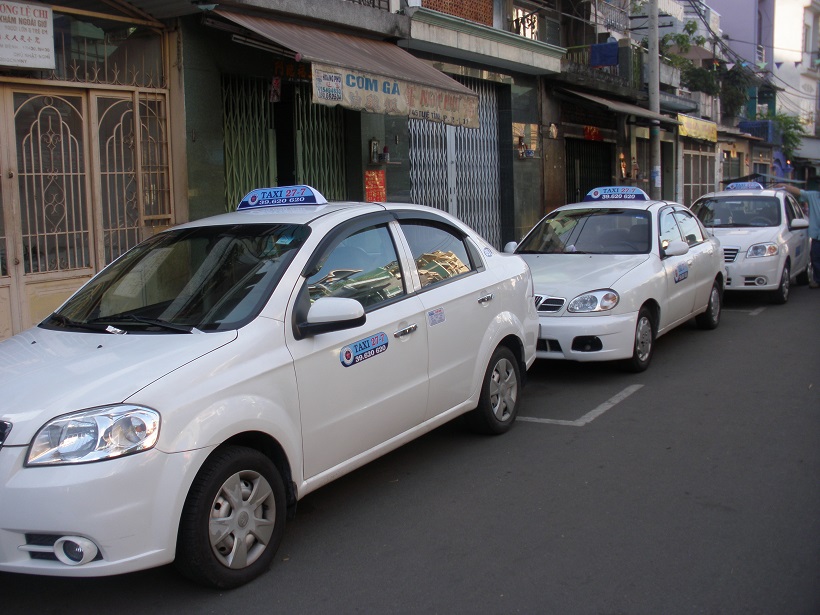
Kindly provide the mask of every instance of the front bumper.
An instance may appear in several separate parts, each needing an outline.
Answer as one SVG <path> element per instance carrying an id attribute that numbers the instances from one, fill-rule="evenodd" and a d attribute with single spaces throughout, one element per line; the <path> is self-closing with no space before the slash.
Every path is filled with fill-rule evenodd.
<path id="1" fill-rule="evenodd" d="M 756 291 L 775 290 L 780 286 L 782 267 L 781 260 L 777 256 L 763 257 L 747 259 L 743 253 L 739 253 L 734 261 L 726 264 L 727 277 L 725 286 L 725 290 L 734 290 Z"/>
<path id="2" fill-rule="evenodd" d="M 168 455 L 156 449 L 118 459 L 76 465 L 28 468 L 23 466 L 28 447 L 4 447 L 0 451 L 0 571 L 58 576 L 87 577 L 125 573 L 170 563 L 174 558 L 178 523 L 189 485 L 208 452 L 204 450 Z M 91 541 L 99 551 L 96 558 L 85 564 L 71 565 L 61 562 L 50 547 L 58 539 L 65 536 L 78 537 Z"/>
<path id="3" fill-rule="evenodd" d="M 628 359 L 633 356 L 635 334 L 638 312 L 631 312 L 626 314 L 566 315 L 540 318 L 540 329 L 536 357 L 540 359 L 562 359 L 584 362 Z"/>

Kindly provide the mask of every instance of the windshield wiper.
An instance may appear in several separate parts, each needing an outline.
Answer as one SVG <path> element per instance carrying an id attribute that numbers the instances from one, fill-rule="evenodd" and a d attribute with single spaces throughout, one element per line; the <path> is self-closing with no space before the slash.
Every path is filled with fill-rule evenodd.
<path id="1" fill-rule="evenodd" d="M 99 333 L 122 334 L 125 332 L 115 327 L 98 323 L 93 323 L 76 321 L 61 314 L 55 312 L 48 317 L 47 321 L 51 323 L 55 323 L 61 326 L 91 331 Z"/>
<path id="2" fill-rule="evenodd" d="M 108 322 L 116 324 L 127 323 L 138 323 L 150 326 L 154 326 L 169 331 L 188 333 L 200 332 L 195 327 L 186 325 L 180 325 L 160 319 L 156 319 L 146 318 L 132 314 L 122 314 L 98 318 L 92 322 L 99 323 Z"/>

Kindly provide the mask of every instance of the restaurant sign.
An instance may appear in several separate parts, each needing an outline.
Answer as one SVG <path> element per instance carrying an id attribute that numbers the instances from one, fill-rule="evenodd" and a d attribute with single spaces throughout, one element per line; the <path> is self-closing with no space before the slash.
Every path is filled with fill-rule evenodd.
<path id="1" fill-rule="evenodd" d="M 355 110 L 392 115 L 399 115 L 470 128 L 478 128 L 478 97 L 386 77 L 361 72 L 345 68 L 321 64 L 314 62 L 312 66 L 313 102 L 330 106 L 339 105 Z"/>
<path id="2" fill-rule="evenodd" d="M 678 114 L 677 118 L 680 123 L 679 130 L 680 136 L 703 140 L 711 142 L 717 142 L 717 124 L 714 122 L 693 117 L 682 114 Z"/>
<path id="3" fill-rule="evenodd" d="M 55 61 L 52 10 L 49 6 L 4 1 L 0 0 L 0 65 L 32 69 L 55 69 Z"/>

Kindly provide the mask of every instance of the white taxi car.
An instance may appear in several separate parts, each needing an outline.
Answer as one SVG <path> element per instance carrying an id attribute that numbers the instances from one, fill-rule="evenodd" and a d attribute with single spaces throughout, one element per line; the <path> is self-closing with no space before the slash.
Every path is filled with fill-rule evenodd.
<path id="1" fill-rule="evenodd" d="M 791 280 L 806 284 L 810 278 L 810 241 L 808 233 L 809 220 L 793 196 L 783 189 L 765 189 L 758 182 L 738 182 L 727 185 L 727 190 L 703 195 L 692 204 L 691 209 L 706 227 L 721 241 L 726 261 L 727 277 L 725 287 L 727 291 L 767 291 L 773 302 L 782 304 L 788 302 Z"/>
<path id="2" fill-rule="evenodd" d="M 0 344 L 0 571 L 81 577 L 116 574 L 176 562 L 183 574 L 203 584 L 227 588 L 245 583 L 267 569 L 282 538 L 286 516 L 300 498 L 336 478 L 462 414 L 480 431 L 499 434 L 509 429 L 517 413 L 525 372 L 534 360 L 538 324 L 530 270 L 520 258 L 498 253 L 472 230 L 441 211 L 407 204 L 329 203 L 313 188 L 297 186 L 254 190 L 241 202 L 238 211 L 182 225 L 154 236 L 110 264 L 39 325 Z"/>
<path id="3" fill-rule="evenodd" d="M 507 244 L 504 251 L 520 254 L 530 266 L 533 273 L 540 325 L 537 358 L 588 361 L 622 360 L 631 371 L 643 371 L 649 366 L 656 338 L 694 317 L 701 328 L 712 329 L 719 325 L 725 274 L 719 241 L 710 236 L 688 209 L 676 203 L 651 200 L 640 188 L 612 186 L 592 189 L 582 202 L 559 207 L 540 220 L 519 245 Z"/>

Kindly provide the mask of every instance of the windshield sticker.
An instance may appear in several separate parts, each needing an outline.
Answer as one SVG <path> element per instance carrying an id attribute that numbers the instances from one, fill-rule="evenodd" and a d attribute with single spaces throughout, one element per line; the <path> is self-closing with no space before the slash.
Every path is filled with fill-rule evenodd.
<path id="1" fill-rule="evenodd" d="M 354 365 L 386 351 L 388 346 L 388 337 L 384 332 L 380 332 L 374 335 L 355 342 L 342 348 L 340 352 L 340 361 L 346 368 Z"/>
<path id="2" fill-rule="evenodd" d="M 684 262 L 678 264 L 674 274 L 674 280 L 676 284 L 688 278 L 688 265 Z"/>
<path id="3" fill-rule="evenodd" d="M 440 307 L 427 312 L 428 321 L 430 326 L 434 326 L 442 323 L 445 321 L 445 317 L 444 308 Z"/>

